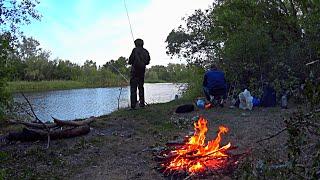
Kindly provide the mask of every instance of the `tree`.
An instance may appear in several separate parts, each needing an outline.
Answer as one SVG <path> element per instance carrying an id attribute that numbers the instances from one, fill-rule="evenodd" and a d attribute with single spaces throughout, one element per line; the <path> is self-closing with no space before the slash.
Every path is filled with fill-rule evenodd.
<path id="1" fill-rule="evenodd" d="M 21 0 L 23 1 L 12 0 L 8 1 L 0 0 L 0 73 L 0 115 L 0 119 L 2 119 L 4 114 L 5 109 L 8 105 L 9 97 L 8 93 L 6 90 L 6 80 L 8 77 L 8 57 L 9 51 L 12 51 L 16 42 L 17 42 L 17 38 L 18 34 L 21 34 L 19 27 L 24 24 L 29 24 L 31 21 L 31 19 L 35 19 L 39 20 L 40 16 L 35 8 L 39 1 L 33 0 Z"/>
<path id="2" fill-rule="evenodd" d="M 243 85 L 240 88 L 248 87 L 253 90 L 261 88 L 265 81 L 274 82 L 277 89 L 284 88 L 289 88 L 298 83 L 298 79 L 304 79 L 308 74 L 308 68 L 303 64 L 318 59 L 320 54 L 319 47 L 319 11 L 320 6 L 318 1 L 279 0 L 264 0 L 260 1 L 252 0 L 227 0 L 214 2 L 213 6 L 204 11 L 196 10 L 192 15 L 185 19 L 185 25 L 179 27 L 171 32 L 167 38 L 167 53 L 171 55 L 185 58 L 190 63 L 198 64 L 204 67 L 210 63 L 217 63 L 225 70 L 229 81 Z"/>
<path id="3" fill-rule="evenodd" d="M 120 56 L 122 57 L 120 57 L 116 60 L 111 60 L 105 64 L 104 63 L 103 68 L 109 69 L 109 70 L 115 74 L 118 74 L 119 72 L 127 77 L 129 77 L 129 76 L 128 59 L 124 57 Z"/>

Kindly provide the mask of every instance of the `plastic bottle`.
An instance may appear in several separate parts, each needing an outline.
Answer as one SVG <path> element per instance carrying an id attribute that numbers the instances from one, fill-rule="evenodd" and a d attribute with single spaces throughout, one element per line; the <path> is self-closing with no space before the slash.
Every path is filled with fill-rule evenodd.
<path id="1" fill-rule="evenodd" d="M 287 97 L 284 93 L 284 95 L 282 95 L 281 100 L 281 108 L 286 109 L 288 108 L 288 102 Z"/>

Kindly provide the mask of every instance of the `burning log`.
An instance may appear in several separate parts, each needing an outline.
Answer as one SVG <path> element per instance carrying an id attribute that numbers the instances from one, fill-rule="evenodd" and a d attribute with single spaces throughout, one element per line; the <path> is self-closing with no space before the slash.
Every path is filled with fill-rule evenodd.
<path id="1" fill-rule="evenodd" d="M 222 175 L 225 174 L 230 174 L 237 166 L 239 161 L 246 153 L 234 155 L 228 152 L 236 148 L 229 143 L 223 146 L 220 145 L 222 138 L 222 134 L 228 133 L 229 129 L 224 126 L 219 126 L 219 131 L 216 138 L 210 141 L 206 144 L 205 143 L 206 134 L 208 130 L 207 125 L 207 120 L 200 116 L 199 120 L 194 123 L 195 131 L 193 136 L 192 136 L 182 143 L 167 143 L 168 148 L 172 150 L 169 151 L 167 150 L 160 152 L 157 156 L 157 160 L 159 161 L 160 171 L 166 176 L 170 176 L 173 178 L 181 177 L 194 176 L 200 177 L 205 176 L 216 174 Z"/>
<path id="2" fill-rule="evenodd" d="M 43 130 L 37 129 L 24 128 L 22 131 L 23 132 L 9 133 L 10 134 L 6 137 L 10 141 L 19 141 L 26 142 L 30 141 L 43 140 L 47 139 L 47 132 Z M 83 126 L 81 126 L 73 128 L 62 129 L 51 131 L 50 132 L 50 137 L 52 140 L 56 139 L 69 138 L 87 134 L 90 132 L 90 127 L 87 125 Z"/>

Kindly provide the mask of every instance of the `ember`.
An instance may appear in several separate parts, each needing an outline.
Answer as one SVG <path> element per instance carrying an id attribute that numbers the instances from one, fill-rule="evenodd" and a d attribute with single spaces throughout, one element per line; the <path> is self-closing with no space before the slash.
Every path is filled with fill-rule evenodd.
<path id="1" fill-rule="evenodd" d="M 207 120 L 201 116 L 198 121 L 194 123 L 194 128 L 195 130 L 194 135 L 189 138 L 186 138 L 185 142 L 168 145 L 174 148 L 172 149 L 161 152 L 159 158 L 162 171 L 165 175 L 179 175 L 177 176 L 186 175 L 207 175 L 216 173 L 220 174 L 229 173 L 237 166 L 239 158 L 243 155 L 233 155 L 228 152 L 233 149 L 230 142 L 222 147 L 220 144 L 222 138 L 222 134 L 228 133 L 229 129 L 224 126 L 219 126 L 219 131 L 216 138 L 210 141 L 206 144 L 205 143 L 206 134 L 208 130 L 207 125 Z"/>

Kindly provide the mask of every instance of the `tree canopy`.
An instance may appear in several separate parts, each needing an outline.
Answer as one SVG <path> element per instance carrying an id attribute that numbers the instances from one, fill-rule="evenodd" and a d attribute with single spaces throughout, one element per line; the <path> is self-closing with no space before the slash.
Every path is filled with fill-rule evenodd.
<path id="1" fill-rule="evenodd" d="M 38 12 L 37 12 L 35 8 L 39 2 L 36 0 L 23 0 L 19 1 L 15 0 L 10 0 L 6 1 L 4 0 L 0 0 L 0 98 L 0 120 L 3 116 L 4 112 L 9 100 L 9 94 L 6 90 L 6 78 L 8 78 L 8 71 L 10 71 L 10 68 L 8 68 L 9 61 L 8 56 L 11 51 L 12 51 L 19 36 L 22 32 L 20 30 L 21 25 L 29 24 L 32 19 L 40 20 L 40 16 Z"/>
<path id="2" fill-rule="evenodd" d="M 195 63 L 204 66 L 210 63 L 217 63 L 225 70 L 229 81 L 254 89 L 264 82 L 275 82 L 275 86 L 288 88 L 309 76 L 309 68 L 304 64 L 319 59 L 320 51 L 320 1 L 294 0 L 224 0 L 222 1 L 215 1 L 211 7 L 206 10 L 197 10 L 191 15 L 185 19 L 185 24 L 180 26 L 169 34 L 167 38 L 167 53 L 173 56 L 183 57 L 191 63 Z M 319 69 L 313 72 L 319 74 Z"/>

